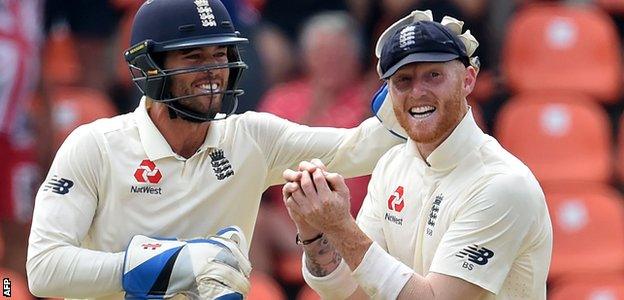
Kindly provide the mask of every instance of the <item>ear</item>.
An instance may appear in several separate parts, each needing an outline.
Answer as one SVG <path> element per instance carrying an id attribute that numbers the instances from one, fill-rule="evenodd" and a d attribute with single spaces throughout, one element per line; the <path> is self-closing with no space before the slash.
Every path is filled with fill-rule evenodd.
<path id="1" fill-rule="evenodd" d="M 474 89 L 476 82 L 477 75 L 478 71 L 472 66 L 468 66 L 467 68 L 466 66 L 466 71 L 463 79 L 462 88 L 464 93 L 464 97 L 468 96 Z"/>

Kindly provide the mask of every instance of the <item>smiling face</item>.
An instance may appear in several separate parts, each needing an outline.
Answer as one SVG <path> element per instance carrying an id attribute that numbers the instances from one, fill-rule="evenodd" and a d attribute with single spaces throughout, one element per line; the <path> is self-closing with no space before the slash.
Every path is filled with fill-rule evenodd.
<path id="1" fill-rule="evenodd" d="M 180 97 L 184 96 L 208 93 L 215 93 L 211 94 L 179 100 L 181 106 L 196 112 L 204 114 L 220 112 L 221 106 L 221 102 L 223 98 L 223 94 L 219 94 L 227 89 L 229 73 L 229 68 L 222 68 L 201 72 L 197 72 L 175 75 L 170 78 L 170 91 L 173 97 Z M 208 65 L 225 64 L 228 62 L 227 51 L 227 47 L 223 46 L 208 46 L 206 47 L 186 49 L 167 52 L 164 62 L 165 69 L 173 69 L 197 67 Z"/>
<path id="2" fill-rule="evenodd" d="M 406 131 L 411 139 L 417 143 L 431 145 L 435 148 L 446 139 L 461 120 L 467 111 L 466 96 L 473 90 L 476 77 L 476 70 L 471 67 L 465 67 L 460 61 L 454 60 L 449 62 L 429 63 L 411 63 L 400 68 L 388 80 L 390 94 L 392 98 L 394 112 L 400 124 Z"/>

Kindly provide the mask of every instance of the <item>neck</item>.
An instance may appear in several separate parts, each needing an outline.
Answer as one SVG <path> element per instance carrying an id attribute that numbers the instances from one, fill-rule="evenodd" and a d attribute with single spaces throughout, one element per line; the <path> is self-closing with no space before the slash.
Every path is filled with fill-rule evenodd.
<path id="1" fill-rule="evenodd" d="M 174 152 L 185 158 L 190 158 L 201 146 L 204 142 L 211 122 L 193 123 L 179 118 L 171 119 L 166 105 L 154 102 L 148 110 L 148 114 L 154 123 Z"/>
<path id="2" fill-rule="evenodd" d="M 432 152 L 445 141 L 452 132 L 452 130 L 446 134 L 438 140 L 428 143 L 421 143 L 415 142 L 418 150 L 420 154 L 424 161 L 428 164 L 427 159 Z"/>
<path id="3" fill-rule="evenodd" d="M 448 138 L 461 122 L 468 112 L 467 106 L 466 105 L 459 117 L 455 122 L 453 126 L 452 126 L 442 135 L 437 139 L 431 142 L 423 143 L 415 142 L 418 150 L 423 159 L 426 163 L 428 157 L 430 156 L 432 152 L 436 149 Z"/>

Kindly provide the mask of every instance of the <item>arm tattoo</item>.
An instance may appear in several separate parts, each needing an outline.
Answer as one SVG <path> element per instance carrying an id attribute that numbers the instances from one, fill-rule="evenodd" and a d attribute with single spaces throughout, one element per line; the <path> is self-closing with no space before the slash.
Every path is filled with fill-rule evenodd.
<path id="1" fill-rule="evenodd" d="M 329 242 L 324 235 L 320 240 L 304 247 L 304 249 L 306 256 L 306 265 L 311 274 L 317 277 L 325 277 L 336 269 L 342 260 L 342 256 L 338 253 L 333 245 Z"/>

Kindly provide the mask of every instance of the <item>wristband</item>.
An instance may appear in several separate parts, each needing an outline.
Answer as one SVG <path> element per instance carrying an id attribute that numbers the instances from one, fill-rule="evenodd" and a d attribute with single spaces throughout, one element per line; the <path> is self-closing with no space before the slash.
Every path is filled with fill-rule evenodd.
<path id="1" fill-rule="evenodd" d="M 356 290 L 358 286 L 356 282 L 351 275 L 351 270 L 343 259 L 336 269 L 326 276 L 318 277 L 311 274 L 307 267 L 305 252 L 302 258 L 302 271 L 305 282 L 317 293 L 321 296 L 321 299 L 345 299 L 352 295 Z"/>
<path id="2" fill-rule="evenodd" d="M 396 299 L 404 286 L 414 273 L 413 270 L 389 254 L 376 243 L 373 242 L 367 251 L 358 267 L 353 271 L 352 275 L 362 289 L 373 299 Z"/>
<path id="3" fill-rule="evenodd" d="M 296 244 L 301 245 L 308 245 L 322 238 L 323 237 L 323 233 L 320 233 L 316 236 L 310 239 L 304 240 L 302 241 L 300 238 L 299 233 L 297 233 L 296 238 Z"/>

